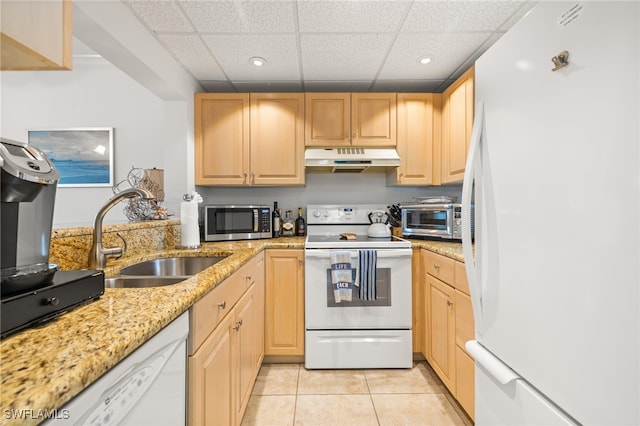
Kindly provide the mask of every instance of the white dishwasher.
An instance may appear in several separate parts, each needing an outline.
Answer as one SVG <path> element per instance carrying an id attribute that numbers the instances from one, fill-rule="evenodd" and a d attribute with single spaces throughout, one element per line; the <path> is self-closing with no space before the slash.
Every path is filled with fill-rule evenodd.
<path id="1" fill-rule="evenodd" d="M 58 417 L 42 424 L 49 425 L 129 425 L 133 426 L 152 425 L 186 425 L 186 342 L 189 329 L 188 312 L 185 312 L 73 399 L 56 412 Z"/>

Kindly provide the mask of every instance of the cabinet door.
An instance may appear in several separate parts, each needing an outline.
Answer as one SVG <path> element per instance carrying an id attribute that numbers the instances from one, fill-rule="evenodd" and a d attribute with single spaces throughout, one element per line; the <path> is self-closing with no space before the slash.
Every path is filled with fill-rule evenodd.
<path id="1" fill-rule="evenodd" d="M 195 185 L 237 185 L 248 184 L 249 162 L 249 94 L 223 94 L 197 93 L 195 99 Z"/>
<path id="2" fill-rule="evenodd" d="M 0 2 L 1 29 L 0 36 L 1 55 L 0 64 L 0 70 L 70 70 L 72 66 L 72 37 L 73 33 L 72 12 L 72 0 L 60 0 L 38 1 L 22 0 L 20 1 L 6 1 Z"/>
<path id="3" fill-rule="evenodd" d="M 281 94 L 251 94 L 251 166 L 250 185 L 301 185 L 305 184 L 304 161 L 304 93 L 283 93 Z"/>
<path id="4" fill-rule="evenodd" d="M 390 172 L 396 180 L 390 184 L 405 185 L 434 185 L 434 140 L 439 134 L 434 125 L 434 104 L 439 102 L 441 95 L 437 94 L 397 94 L 397 151 L 401 159 L 401 165 Z"/>
<path id="5" fill-rule="evenodd" d="M 351 143 L 351 124 L 350 126 L 351 97 L 349 93 L 305 93 L 305 146 L 349 146 Z"/>
<path id="6" fill-rule="evenodd" d="M 235 319 L 232 327 L 234 335 L 234 353 L 231 366 L 236 375 L 236 385 L 232 389 L 234 397 L 234 419 L 233 424 L 240 424 L 244 412 L 248 403 L 257 373 L 256 366 L 256 361 L 259 355 L 256 345 L 258 334 L 262 332 L 263 328 L 257 329 L 261 323 L 258 318 L 259 312 L 258 290 L 254 283 L 239 301 L 235 308 Z"/>
<path id="7" fill-rule="evenodd" d="M 421 249 L 414 247 L 412 258 L 412 314 L 413 318 L 412 325 L 412 341 L 414 353 L 425 353 L 425 328 L 424 309 L 423 284 L 424 278 L 422 275 L 422 262 Z"/>
<path id="8" fill-rule="evenodd" d="M 254 370 L 257 375 L 264 359 L 265 349 L 265 272 L 264 253 L 260 253 L 252 260 L 253 264 L 253 285 L 256 287 L 255 292 L 256 307 L 255 311 L 256 315 L 256 325 L 253 330 L 255 335 L 253 341 L 255 354 L 254 358 L 255 362 Z"/>
<path id="9" fill-rule="evenodd" d="M 230 367 L 232 356 L 232 338 L 231 334 L 234 316 L 229 314 L 204 342 L 194 355 L 188 358 L 188 423 L 195 426 L 206 425 L 230 425 L 232 420 L 232 401 L 231 396 L 233 373 Z"/>
<path id="10" fill-rule="evenodd" d="M 474 71 L 473 66 L 443 93 L 443 124 L 442 161 L 442 183 L 462 182 L 463 178 L 473 122 L 474 100 L 474 84 L 473 79 Z"/>
<path id="11" fill-rule="evenodd" d="M 453 288 L 439 280 L 429 275 L 426 275 L 429 292 L 429 303 L 428 310 L 430 318 L 430 327 L 431 341 L 430 354 L 431 364 L 435 371 L 454 396 L 456 395 L 455 388 L 455 349 L 456 345 L 455 340 L 455 316 L 454 301 L 455 297 Z"/>
<path id="12" fill-rule="evenodd" d="M 397 125 L 396 108 L 396 93 L 353 93 L 351 97 L 351 119 L 352 135 L 351 145 L 364 147 L 369 146 L 396 146 L 396 129 Z"/>
<path id="13" fill-rule="evenodd" d="M 267 250 L 266 255 L 266 306 L 265 355 L 282 355 L 293 356 L 304 355 L 304 254 L 302 250 Z"/>
<path id="14" fill-rule="evenodd" d="M 466 351 L 465 343 L 474 338 L 474 325 L 471 298 L 456 288 L 455 293 L 455 303 L 456 321 L 455 319 L 456 337 L 456 398 L 471 417 L 474 418 L 474 382 L 475 384 L 474 361 Z"/>

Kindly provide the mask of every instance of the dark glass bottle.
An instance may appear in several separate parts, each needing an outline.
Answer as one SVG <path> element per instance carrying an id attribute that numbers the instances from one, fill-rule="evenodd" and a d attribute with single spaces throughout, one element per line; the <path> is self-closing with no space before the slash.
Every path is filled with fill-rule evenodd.
<path id="1" fill-rule="evenodd" d="M 298 215 L 295 221 L 295 235 L 298 236 L 305 236 L 306 232 L 306 224 L 305 220 L 302 215 L 302 208 L 298 207 Z"/>
<path id="2" fill-rule="evenodd" d="M 274 208 L 272 212 L 272 238 L 276 238 L 280 237 L 281 233 L 281 218 L 280 213 L 278 207 L 278 203 L 274 201 Z"/>

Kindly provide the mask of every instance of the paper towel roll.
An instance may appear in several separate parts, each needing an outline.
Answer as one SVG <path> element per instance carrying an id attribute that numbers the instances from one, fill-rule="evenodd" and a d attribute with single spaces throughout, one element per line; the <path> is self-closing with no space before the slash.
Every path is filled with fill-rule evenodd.
<path id="1" fill-rule="evenodd" d="M 200 241 L 198 223 L 198 203 L 185 201 L 181 202 L 180 211 L 181 235 L 181 245 L 184 247 L 199 247 Z"/>

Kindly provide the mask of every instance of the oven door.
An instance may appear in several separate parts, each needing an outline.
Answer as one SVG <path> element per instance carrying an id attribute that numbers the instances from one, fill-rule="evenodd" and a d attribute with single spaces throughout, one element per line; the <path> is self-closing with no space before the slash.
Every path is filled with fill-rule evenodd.
<path id="1" fill-rule="evenodd" d="M 450 203 L 443 205 L 437 205 L 414 207 L 403 207 L 402 212 L 402 231 L 404 236 L 426 236 L 446 238 L 452 238 L 453 230 L 453 207 Z"/>
<path id="2" fill-rule="evenodd" d="M 412 322 L 412 288 L 411 263 L 412 249 L 408 249 L 378 249 L 376 270 L 377 299 L 372 301 L 363 301 L 358 296 L 358 288 L 354 284 L 352 292 L 352 301 L 336 303 L 331 278 L 330 249 L 305 249 L 305 326 L 307 330 L 358 329 L 410 329 Z M 351 252 L 352 265 L 357 266 L 358 250 L 347 250 Z"/>

